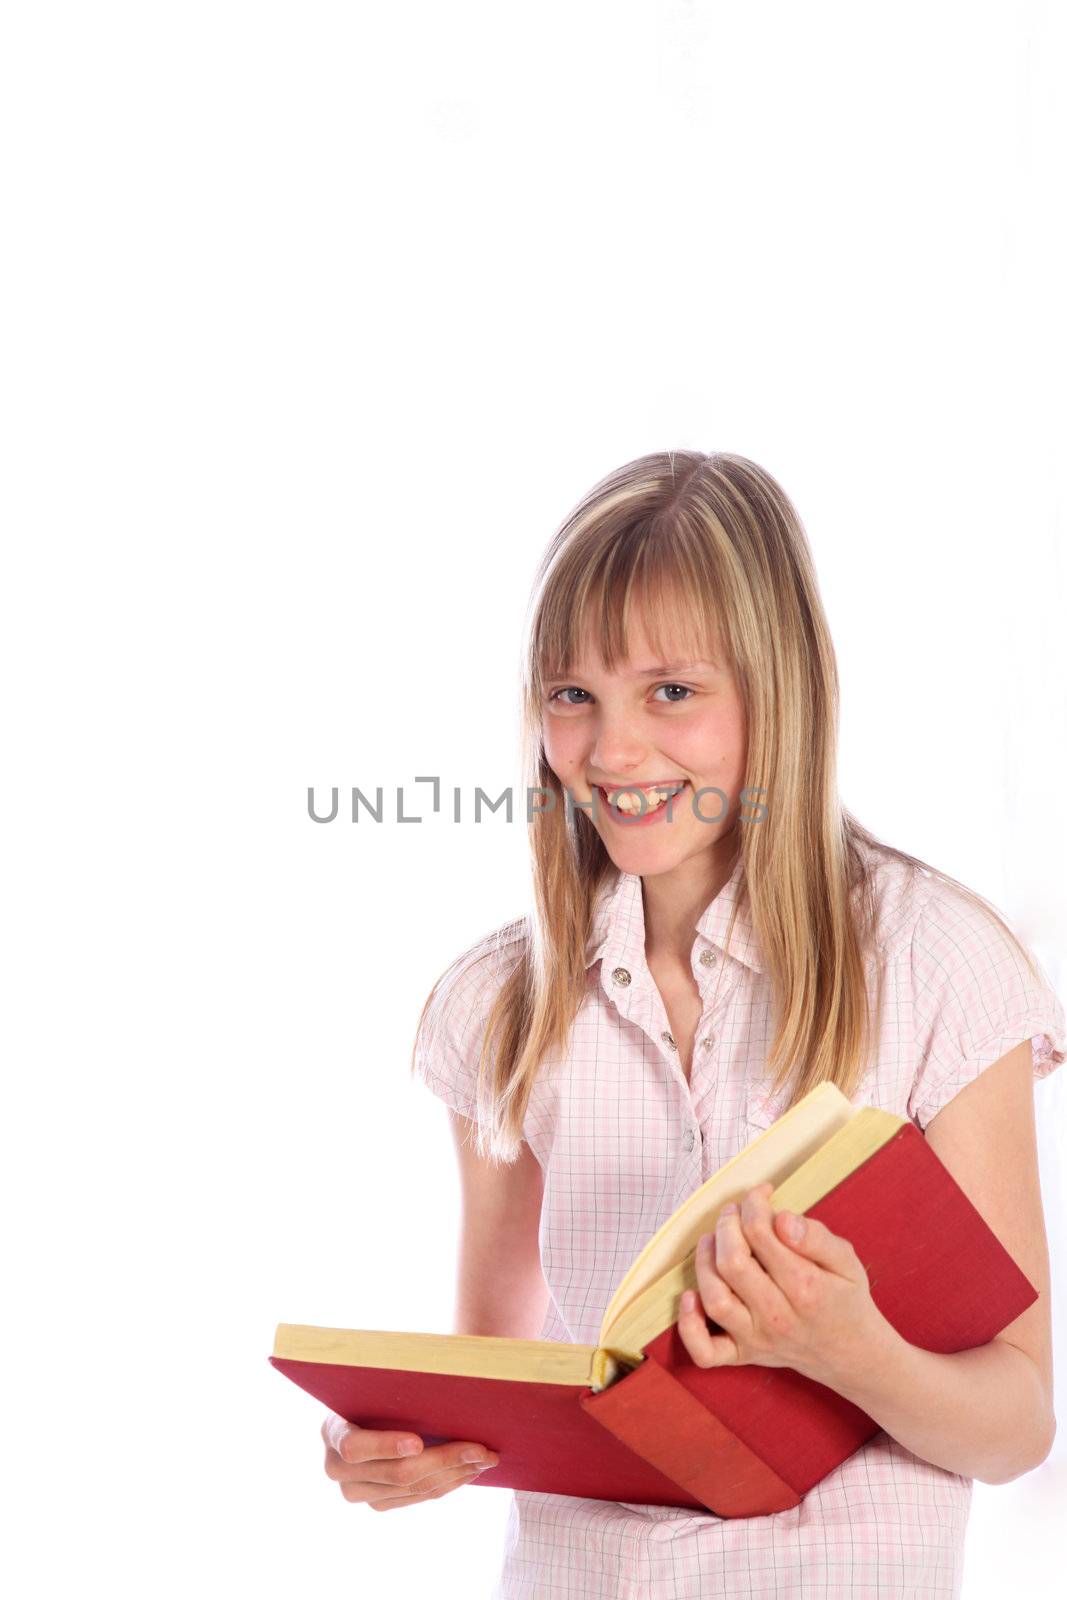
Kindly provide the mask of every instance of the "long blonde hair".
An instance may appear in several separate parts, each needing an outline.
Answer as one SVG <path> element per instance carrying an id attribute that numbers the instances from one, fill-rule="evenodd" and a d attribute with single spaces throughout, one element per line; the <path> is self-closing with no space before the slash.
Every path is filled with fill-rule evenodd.
<path id="1" fill-rule="evenodd" d="M 863 847 L 874 847 L 954 888 L 991 914 L 1035 971 L 1030 956 L 989 901 L 923 860 L 879 841 L 841 805 L 836 787 L 839 675 L 807 537 L 793 504 L 768 472 L 742 455 L 682 451 L 648 453 L 600 480 L 569 514 L 544 552 L 526 616 L 522 697 L 522 766 L 526 793 L 546 792 L 545 804 L 529 821 L 533 884 L 532 911 L 476 942 L 439 977 L 422 1008 L 416 1039 L 431 1028 L 454 984 L 479 961 L 499 958 L 503 977 L 487 1012 L 478 1061 L 478 1153 L 508 1163 L 518 1155 L 532 1085 L 546 1053 L 562 1050 L 587 986 L 587 956 L 594 906 L 614 864 L 586 812 L 565 805 L 563 787 L 545 759 L 541 726 L 546 681 L 567 674 L 587 645 L 597 649 L 609 672 L 626 657 L 627 623 L 639 606 L 654 651 L 693 648 L 695 660 L 715 637 L 734 673 L 748 723 L 745 788 L 769 796 L 758 826 L 732 824 L 743 865 L 735 914 L 746 903 L 773 993 L 775 1020 L 768 1062 L 772 1095 L 792 1084 L 791 1104 L 824 1080 L 853 1096 L 880 1028 L 882 996 L 880 969 L 875 1018 L 870 1016 L 865 968 L 875 917 L 872 878 Z"/>

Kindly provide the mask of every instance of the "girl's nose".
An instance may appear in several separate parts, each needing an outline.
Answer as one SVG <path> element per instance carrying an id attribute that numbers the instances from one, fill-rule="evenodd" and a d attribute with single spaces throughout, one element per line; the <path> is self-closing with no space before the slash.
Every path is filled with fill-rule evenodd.
<path id="1" fill-rule="evenodd" d="M 601 724 L 591 757 L 592 764 L 601 772 L 625 776 L 632 769 L 640 766 L 646 755 L 647 745 L 633 734 L 622 721 L 613 720 Z"/>

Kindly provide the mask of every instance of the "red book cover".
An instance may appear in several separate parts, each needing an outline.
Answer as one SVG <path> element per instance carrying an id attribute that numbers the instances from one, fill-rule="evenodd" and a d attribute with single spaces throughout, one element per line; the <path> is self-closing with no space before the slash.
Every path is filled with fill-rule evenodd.
<path id="1" fill-rule="evenodd" d="M 711 1510 L 722 1517 L 762 1515 L 797 1505 L 804 1494 L 879 1430 L 867 1414 L 826 1387 L 788 1369 L 755 1365 L 698 1368 L 672 1325 L 644 1346 L 642 1364 L 596 1394 L 588 1387 L 293 1360 L 271 1355 L 271 1364 L 338 1414 L 364 1427 L 412 1430 L 431 1445 L 458 1439 L 476 1440 L 499 1454 L 500 1463 L 472 1482 L 575 1496 Z M 1036 1291 L 912 1123 L 906 1123 L 878 1150 L 806 1211 L 853 1244 L 868 1274 L 872 1298 L 889 1322 L 910 1344 L 948 1354 L 987 1343 L 1037 1299 Z"/>

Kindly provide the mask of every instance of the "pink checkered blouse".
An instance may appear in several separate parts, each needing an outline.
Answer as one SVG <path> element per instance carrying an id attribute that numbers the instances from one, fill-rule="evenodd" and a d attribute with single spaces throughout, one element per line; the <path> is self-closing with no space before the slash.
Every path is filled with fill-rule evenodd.
<path id="1" fill-rule="evenodd" d="M 688 1084 L 670 1036 L 668 1015 L 645 960 L 641 879 L 616 872 L 602 891 L 589 948 L 588 987 L 563 1053 L 543 1061 L 523 1131 L 545 1174 L 539 1250 L 551 1298 L 541 1338 L 595 1344 L 606 1305 L 629 1263 L 678 1205 L 785 1109 L 785 1094 L 768 1100 L 763 1075 L 771 1038 L 770 991 L 751 923 L 740 909 L 727 954 L 725 936 L 742 869 L 741 864 L 698 921 L 690 964 L 703 1001 Z M 971 1480 L 924 1462 L 881 1431 L 786 1512 L 727 1520 L 711 1513 L 514 1490 L 495 1600 L 706 1600 L 898 1600 L 902 1597 L 959 1597 Z M 1064 1009 L 1049 985 L 1034 983 L 991 918 L 951 889 L 875 850 L 878 958 L 886 974 L 878 1061 L 853 1098 L 910 1118 L 920 1129 L 974 1077 L 1024 1039 L 1032 1040 L 1035 1077 L 1044 1076 L 1065 1059 Z M 509 960 L 507 946 L 464 967 L 448 990 L 431 1048 L 419 1041 L 417 1071 L 433 1092 L 461 1114 L 476 1119 L 475 1088 L 479 1040 L 491 999 Z"/>

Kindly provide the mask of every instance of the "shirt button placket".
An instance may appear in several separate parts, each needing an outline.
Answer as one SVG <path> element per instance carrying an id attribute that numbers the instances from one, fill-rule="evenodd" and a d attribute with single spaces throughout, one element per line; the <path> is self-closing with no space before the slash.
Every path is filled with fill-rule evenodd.
<path id="1" fill-rule="evenodd" d="M 700 964 L 706 968 L 712 968 L 718 959 L 718 952 L 713 948 L 707 947 L 700 953 L 699 960 Z M 709 1029 L 699 1042 L 702 1050 L 707 1051 L 713 1046 L 715 1039 L 715 1029 Z"/>

